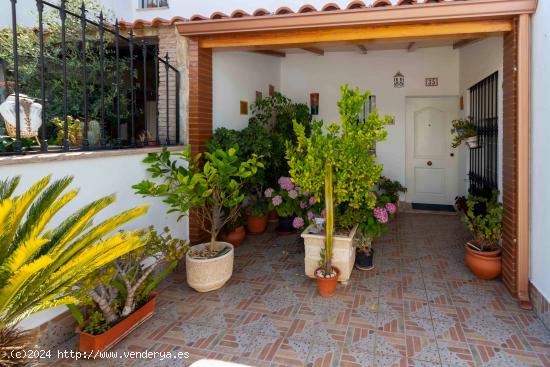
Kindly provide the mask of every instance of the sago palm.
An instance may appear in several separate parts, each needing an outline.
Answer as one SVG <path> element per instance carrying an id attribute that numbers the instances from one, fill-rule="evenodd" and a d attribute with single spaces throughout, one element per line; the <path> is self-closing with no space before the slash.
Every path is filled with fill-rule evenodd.
<path id="1" fill-rule="evenodd" d="M 47 227 L 52 218 L 78 194 L 78 189 L 66 190 L 73 178 L 68 177 L 50 183 L 51 179 L 48 175 L 34 184 L 24 194 L 13 196 L 20 180 L 19 176 L 0 182 L 0 328 L 16 324 L 31 314 L 45 309 L 68 304 L 78 304 L 79 300 L 74 297 L 75 286 L 89 274 L 125 254 L 144 245 L 143 240 L 136 232 L 123 232 L 111 233 L 124 224 L 147 212 L 147 206 L 140 206 L 118 214 L 94 226 L 92 222 L 97 214 L 115 201 L 114 195 L 104 197 L 85 206 L 68 217 L 55 227 Z"/>

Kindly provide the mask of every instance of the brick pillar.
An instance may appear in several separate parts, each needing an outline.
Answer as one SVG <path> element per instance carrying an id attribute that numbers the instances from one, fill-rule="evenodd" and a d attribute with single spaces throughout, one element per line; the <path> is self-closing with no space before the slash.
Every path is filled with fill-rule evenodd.
<path id="1" fill-rule="evenodd" d="M 181 143 L 185 143 L 185 136 L 186 116 L 185 112 L 186 104 L 186 91 L 187 85 L 185 81 L 187 74 L 186 56 L 187 46 L 185 38 L 179 35 L 176 27 L 172 26 L 161 26 L 158 28 L 159 48 L 159 57 L 164 59 L 168 53 L 170 64 L 176 68 L 180 73 L 180 96 L 179 100 L 180 118 L 180 129 L 179 134 Z M 159 63 L 159 95 L 158 103 L 159 125 L 159 137 L 162 145 L 166 142 L 167 130 L 172 144 L 176 142 L 176 73 L 170 69 L 167 75 L 164 63 Z M 166 97 L 166 84 L 168 84 L 168 100 Z M 168 121 L 168 131 L 166 127 Z"/>
<path id="2" fill-rule="evenodd" d="M 189 57 L 189 98 L 188 137 L 188 141 L 191 146 L 192 154 L 194 155 L 205 150 L 208 142 L 212 135 L 212 50 L 199 48 L 197 39 L 189 39 L 188 53 Z M 191 210 L 189 225 L 189 234 L 191 243 L 194 244 L 202 242 L 209 239 L 207 234 L 201 231 L 196 219 L 196 215 Z"/>
<path id="3" fill-rule="evenodd" d="M 515 18 L 512 31 L 504 34 L 504 64 L 503 87 L 503 177 L 503 204 L 504 208 L 503 233 L 502 275 L 504 284 L 513 295 L 517 295 L 517 274 L 518 264 L 517 260 L 518 246 L 517 240 L 518 236 L 518 221 L 517 182 L 518 166 L 517 162 L 518 150 L 518 142 L 517 138 L 518 130 L 518 96 L 517 71 L 518 49 L 518 22 Z"/>

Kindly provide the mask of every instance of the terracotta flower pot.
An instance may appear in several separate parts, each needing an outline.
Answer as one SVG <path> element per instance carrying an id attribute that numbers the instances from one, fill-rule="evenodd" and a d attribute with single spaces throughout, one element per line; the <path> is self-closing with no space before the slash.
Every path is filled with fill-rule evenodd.
<path id="1" fill-rule="evenodd" d="M 336 273 L 336 276 L 332 278 L 323 278 L 317 275 L 317 271 L 322 268 L 317 269 L 314 274 L 317 281 L 318 289 L 321 296 L 329 298 L 333 296 L 336 290 L 338 279 L 340 273 L 338 269 L 333 267 L 333 269 Z"/>
<path id="2" fill-rule="evenodd" d="M 261 217 L 257 217 L 250 215 L 247 218 L 247 228 L 249 233 L 252 234 L 261 234 L 265 231 L 267 227 L 268 217 L 269 216 L 265 215 Z"/>
<path id="3" fill-rule="evenodd" d="M 89 334 L 77 328 L 77 332 L 79 335 L 79 351 L 91 353 L 92 352 L 108 350 L 118 342 L 131 333 L 131 332 L 154 314 L 156 307 L 156 294 L 152 294 L 150 297 L 148 302 L 129 316 L 118 323 L 102 334 L 96 335 Z"/>
<path id="4" fill-rule="evenodd" d="M 238 247 L 244 239 L 246 235 L 246 232 L 244 226 L 239 226 L 232 231 L 228 233 L 222 233 L 221 238 L 223 241 L 231 243 L 233 246 Z"/>
<path id="5" fill-rule="evenodd" d="M 276 210 L 271 210 L 268 214 L 268 221 L 271 222 L 278 222 L 279 217 Z"/>
<path id="6" fill-rule="evenodd" d="M 467 265 L 471 270 L 475 276 L 481 279 L 488 280 L 497 278 L 501 272 L 501 249 L 485 252 L 479 251 L 473 248 L 469 244 L 465 244 L 465 260 Z"/>

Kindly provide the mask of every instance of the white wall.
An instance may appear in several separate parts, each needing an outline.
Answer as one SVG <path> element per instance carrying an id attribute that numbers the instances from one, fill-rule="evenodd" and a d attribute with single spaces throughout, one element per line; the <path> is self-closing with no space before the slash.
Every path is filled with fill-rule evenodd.
<path id="1" fill-rule="evenodd" d="M 142 198 L 133 193 L 132 185 L 148 177 L 146 170 L 146 165 L 142 163 L 144 154 L 134 155 L 63 161 L 33 164 L 5 165 L 0 167 L 0 180 L 18 175 L 22 176 L 17 193 L 22 192 L 37 180 L 49 174 L 53 175 L 52 179 L 68 176 L 75 176 L 71 188 L 81 188 L 78 196 L 56 215 L 51 225 L 56 225 L 69 215 L 86 204 L 101 197 L 114 193 L 117 195 L 117 201 L 97 215 L 95 222 L 97 224 L 115 214 L 139 205 L 147 204 L 151 205 L 147 214 L 127 224 L 123 229 L 131 229 L 142 228 L 152 225 L 160 229 L 166 226 L 170 227 L 175 237 L 188 239 L 188 223 L 186 217 L 177 223 L 177 215 L 166 215 L 167 207 L 157 198 Z M 65 306 L 37 314 L 23 322 L 23 327 L 31 328 L 39 325 L 66 310 Z"/>
<path id="2" fill-rule="evenodd" d="M 491 37 L 462 47 L 459 52 L 460 66 L 460 92 L 464 99 L 464 106 L 463 117 L 469 116 L 470 112 L 469 88 L 492 74 L 498 70 L 498 125 L 499 133 L 498 156 L 498 187 L 502 189 L 502 163 L 503 97 L 502 81 L 503 71 L 503 38 L 499 36 L 497 37 Z M 458 179 L 459 195 L 467 195 L 468 186 L 469 156 L 468 148 L 461 146 L 459 153 L 459 175 Z"/>
<path id="3" fill-rule="evenodd" d="M 379 162 L 384 164 L 384 174 L 398 180 L 406 185 L 405 154 L 405 97 L 410 96 L 433 96 L 438 95 L 457 96 L 459 91 L 458 74 L 458 52 L 450 47 L 416 49 L 413 53 L 404 50 L 372 51 L 365 55 L 355 52 L 328 52 L 322 57 L 312 54 L 289 54 L 282 60 L 281 77 L 281 91 L 295 102 L 309 103 L 310 93 L 317 91 L 320 95 L 320 115 L 315 117 L 326 122 L 340 121 L 336 103 L 340 96 L 340 86 L 347 83 L 352 87 L 358 87 L 363 90 L 368 88 L 377 98 L 377 107 L 382 115 L 386 114 L 395 116 L 395 125 L 388 127 L 388 137 L 385 142 L 378 144 L 377 151 Z M 405 76 L 405 88 L 395 89 L 393 85 L 393 75 L 400 70 Z M 439 87 L 425 87 L 425 77 L 439 77 Z"/>
<path id="4" fill-rule="evenodd" d="M 264 97 L 268 96 L 270 83 L 279 91 L 281 58 L 261 54 L 246 52 L 213 52 L 213 128 L 224 127 L 230 127 L 236 129 L 246 128 L 250 115 L 251 107 L 256 98 L 256 91 L 260 91 Z M 249 115 L 240 115 L 240 101 L 248 101 Z"/>
<path id="5" fill-rule="evenodd" d="M 550 301 L 550 201 L 550 168 L 549 164 L 550 150 L 549 140 L 550 136 L 550 124 L 549 120 L 550 112 L 550 76 L 548 70 L 550 63 L 550 1 L 539 1 L 537 11 L 533 19 L 532 35 L 533 39 L 532 66 L 532 91 L 531 120 L 532 124 L 531 133 L 532 144 L 531 157 L 531 264 L 530 280 L 545 297 Z"/>

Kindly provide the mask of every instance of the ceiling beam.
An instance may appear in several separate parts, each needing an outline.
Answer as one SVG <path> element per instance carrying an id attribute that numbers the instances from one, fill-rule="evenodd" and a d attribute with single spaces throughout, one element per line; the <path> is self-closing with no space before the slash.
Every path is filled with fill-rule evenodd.
<path id="1" fill-rule="evenodd" d="M 458 41 L 453 44 L 453 49 L 459 49 L 467 45 L 472 44 L 481 40 L 485 38 L 486 37 L 481 37 L 479 38 L 463 39 Z"/>
<path id="2" fill-rule="evenodd" d="M 324 56 L 324 50 L 320 48 L 316 47 L 303 47 L 300 49 L 307 51 L 311 53 L 313 53 L 319 56 Z"/>
<path id="3" fill-rule="evenodd" d="M 273 50 L 255 50 L 251 52 L 277 57 L 281 57 L 282 58 L 286 57 L 286 53 L 284 52 Z"/>
<path id="4" fill-rule="evenodd" d="M 413 52 L 418 48 L 418 44 L 415 42 L 410 42 L 407 47 L 407 51 L 409 52 Z"/>
<path id="5" fill-rule="evenodd" d="M 359 44 L 358 44 L 355 46 L 359 49 L 360 53 L 365 54 L 367 54 L 368 51 L 366 46 Z"/>
<path id="6" fill-rule="evenodd" d="M 199 37 L 199 48 L 218 48 L 260 46 L 272 46 L 277 49 L 282 48 L 274 46 L 325 42 L 379 40 L 386 40 L 421 37 L 444 36 L 452 36 L 458 39 L 465 38 L 473 34 L 497 34 L 501 32 L 508 32 L 512 30 L 512 20 L 508 19 L 501 20 L 484 20 L 438 23 L 415 24 L 380 26 L 346 27 L 335 29 L 307 29 L 287 31 L 256 32 L 252 34 L 244 33 L 225 34 L 221 35 Z"/>

